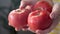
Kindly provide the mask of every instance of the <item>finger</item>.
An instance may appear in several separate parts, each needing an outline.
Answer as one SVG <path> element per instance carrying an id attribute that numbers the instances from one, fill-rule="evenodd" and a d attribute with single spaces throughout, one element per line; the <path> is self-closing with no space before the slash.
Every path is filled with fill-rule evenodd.
<path id="1" fill-rule="evenodd" d="M 43 30 L 36 30 L 36 33 L 39 34 L 48 34 Z"/>
<path id="2" fill-rule="evenodd" d="M 29 29 L 25 28 L 22 28 L 23 31 L 27 31 Z"/>
<path id="3" fill-rule="evenodd" d="M 8 23 L 9 26 L 12 24 Z"/>
<path id="4" fill-rule="evenodd" d="M 36 34 L 37 32 L 38 34 L 42 32 L 41 30 L 36 30 Z"/>
<path id="5" fill-rule="evenodd" d="M 26 2 L 25 1 L 21 1 L 19 8 L 22 9 L 24 9 L 26 5 Z"/>
<path id="6" fill-rule="evenodd" d="M 50 15 L 50 16 L 53 20 L 53 24 L 51 28 L 57 27 L 55 26 L 59 23 L 60 19 L 60 3 L 56 3 L 53 7 L 52 11 Z"/>
<path id="7" fill-rule="evenodd" d="M 29 26 L 28 30 L 34 33 L 36 33 L 36 32 L 30 29 L 30 28 Z"/>
<path id="8" fill-rule="evenodd" d="M 31 5 L 28 5 L 24 8 L 29 10 L 33 7 Z"/>
<path id="9" fill-rule="evenodd" d="M 15 29 L 16 31 L 20 31 L 21 29 L 21 27 L 15 27 Z"/>
<path id="10" fill-rule="evenodd" d="M 27 31 L 28 30 L 28 26 L 26 26 L 22 27 L 22 29 L 23 31 Z"/>
<path id="11" fill-rule="evenodd" d="M 33 5 L 38 1 L 41 1 L 39 0 L 23 0 L 21 1 L 25 1 Z"/>
<path id="12" fill-rule="evenodd" d="M 55 19 L 60 16 L 60 3 L 55 3 L 57 4 L 54 4 L 52 11 L 50 15 L 51 18 L 54 19 Z"/>
<path id="13" fill-rule="evenodd" d="M 49 32 L 56 27 L 57 23 L 58 24 L 60 20 L 59 14 L 60 16 L 60 11 L 59 7 L 60 9 L 60 4 L 55 4 L 53 7 L 52 11 L 50 15 L 51 19 L 53 19 L 53 23 L 52 23 L 51 27 L 46 30 L 45 31 L 45 32 Z"/>

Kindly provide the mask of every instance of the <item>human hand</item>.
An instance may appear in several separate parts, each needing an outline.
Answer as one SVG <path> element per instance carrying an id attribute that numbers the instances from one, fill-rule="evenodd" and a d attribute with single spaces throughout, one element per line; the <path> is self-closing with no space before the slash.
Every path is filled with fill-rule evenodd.
<path id="1" fill-rule="evenodd" d="M 36 4 L 36 2 L 41 1 L 46 1 L 50 3 L 52 6 L 53 4 L 52 0 L 21 0 L 19 8 L 22 9 L 23 9 L 28 5 L 32 5 L 32 6 Z"/>
<path id="2" fill-rule="evenodd" d="M 22 9 L 23 9 L 28 5 L 33 5 L 39 0 L 21 0 L 19 8 Z"/>
<path id="3" fill-rule="evenodd" d="M 39 34 L 42 33 L 40 34 L 45 34 L 49 32 L 53 29 L 53 25 L 54 25 L 56 24 L 52 24 L 51 27 L 45 30 L 37 30 L 32 32 Z M 22 30 L 27 30 L 23 28 Z M 27 29 L 31 31 L 29 28 Z M 52 5 L 52 4 L 51 3 L 51 5 Z"/>
<path id="4" fill-rule="evenodd" d="M 47 34 L 54 29 L 59 22 L 60 18 L 60 11 L 59 7 L 60 9 L 60 4 L 58 3 L 54 5 L 51 13 L 50 16 L 53 21 L 52 25 L 47 29 L 45 30 L 36 30 L 36 32 L 34 33 L 41 34 Z"/>

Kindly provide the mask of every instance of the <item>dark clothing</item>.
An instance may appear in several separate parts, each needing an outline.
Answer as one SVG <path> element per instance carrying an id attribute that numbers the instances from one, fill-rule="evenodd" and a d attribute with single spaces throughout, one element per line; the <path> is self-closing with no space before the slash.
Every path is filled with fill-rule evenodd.
<path id="1" fill-rule="evenodd" d="M 8 15 L 10 11 L 14 9 L 14 6 L 11 0 L 0 0 L 0 34 L 15 34 L 15 32 L 14 28 L 10 27 L 8 24 Z"/>
<path id="2" fill-rule="evenodd" d="M 16 9 L 19 7 L 20 3 L 21 0 L 0 0 L 0 34 L 34 34 L 31 32 L 27 31 L 23 32 L 23 31 L 16 32 L 13 27 L 9 26 L 8 23 L 8 15 L 11 10 Z"/>

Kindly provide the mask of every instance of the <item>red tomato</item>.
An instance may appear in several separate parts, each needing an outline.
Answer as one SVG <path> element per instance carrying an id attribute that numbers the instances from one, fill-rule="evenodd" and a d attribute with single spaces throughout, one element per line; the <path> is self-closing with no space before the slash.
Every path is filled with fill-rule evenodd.
<path id="1" fill-rule="evenodd" d="M 52 20 L 49 16 L 49 12 L 44 10 L 45 11 L 41 11 L 37 10 L 35 11 L 30 13 L 28 17 L 28 25 L 30 29 L 34 31 L 39 30 L 44 30 L 50 27 L 52 23 Z"/>
<path id="2" fill-rule="evenodd" d="M 51 14 L 52 10 L 52 6 L 49 2 L 45 1 L 39 1 L 35 4 L 34 9 L 34 10 L 38 10 L 36 9 L 41 10 L 46 10 L 50 12 Z"/>
<path id="3" fill-rule="evenodd" d="M 10 12 L 8 16 L 9 25 L 14 27 L 16 30 L 17 31 L 21 29 L 27 25 L 27 20 L 28 16 L 31 11 L 29 10 L 14 10 Z"/>

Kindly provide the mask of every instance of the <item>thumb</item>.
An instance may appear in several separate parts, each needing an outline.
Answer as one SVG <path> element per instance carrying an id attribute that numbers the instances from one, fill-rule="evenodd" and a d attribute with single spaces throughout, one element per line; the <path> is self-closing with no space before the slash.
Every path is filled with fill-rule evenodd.
<path id="1" fill-rule="evenodd" d="M 26 2 L 25 1 L 21 1 L 20 4 L 19 8 L 22 9 L 24 9 L 26 5 Z"/>
<path id="2" fill-rule="evenodd" d="M 55 3 L 57 4 L 54 4 L 52 11 L 50 15 L 51 18 L 54 19 L 55 19 L 60 16 L 60 3 Z"/>
<path id="3" fill-rule="evenodd" d="M 51 29 L 55 28 L 58 23 L 59 23 L 60 19 L 60 3 L 55 3 L 57 4 L 54 4 L 52 11 L 50 15 L 50 16 L 53 21 L 53 23 Z"/>

